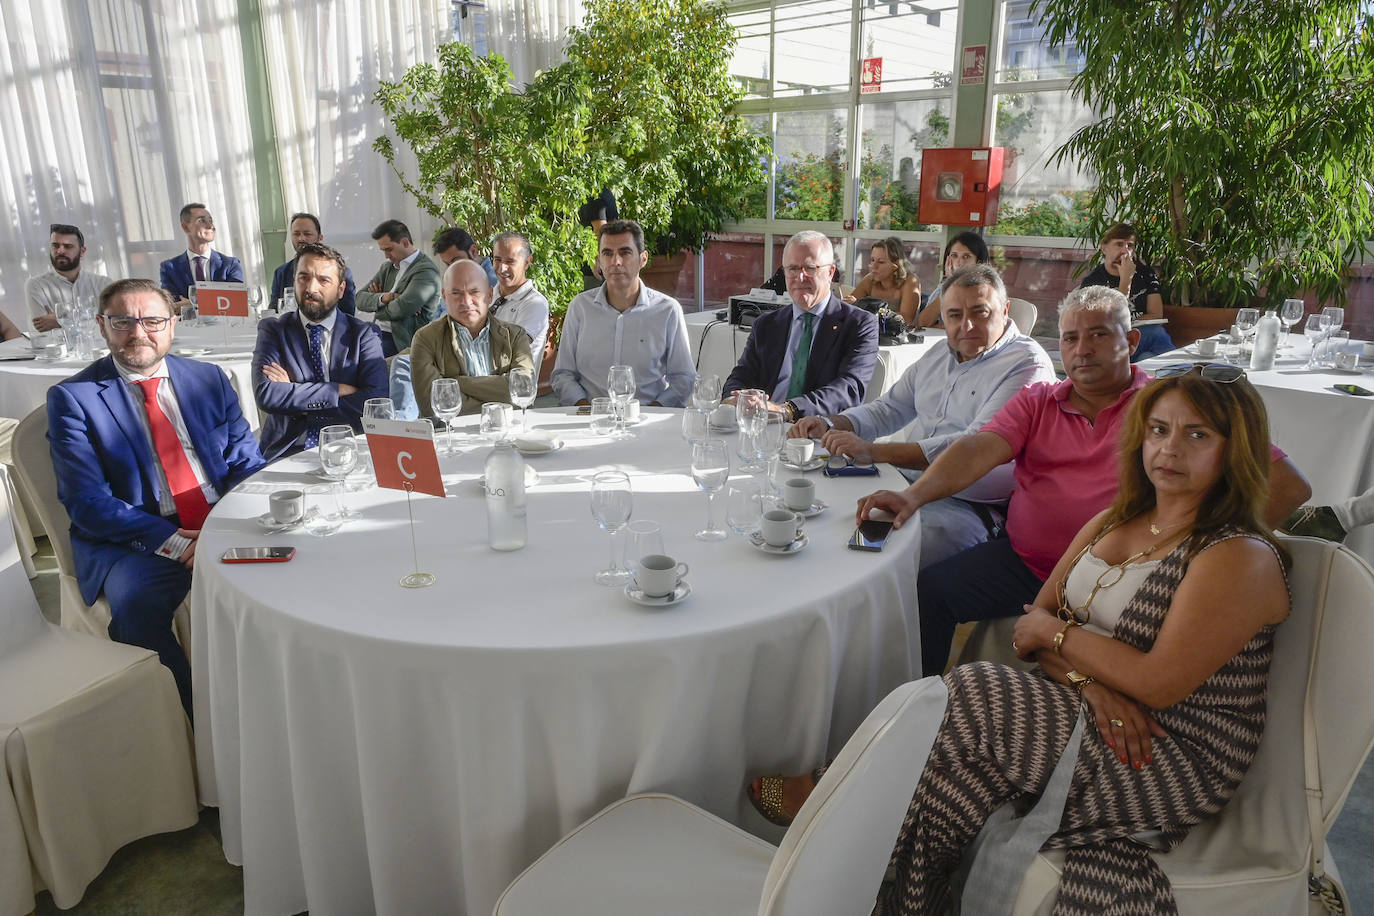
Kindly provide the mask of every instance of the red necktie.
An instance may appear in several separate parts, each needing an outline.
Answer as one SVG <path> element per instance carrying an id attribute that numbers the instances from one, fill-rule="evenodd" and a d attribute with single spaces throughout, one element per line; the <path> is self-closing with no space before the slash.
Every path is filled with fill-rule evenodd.
<path id="1" fill-rule="evenodd" d="M 141 387 L 153 442 L 168 482 L 176 507 L 181 527 L 190 530 L 200 530 L 210 510 L 210 506 L 193 472 L 175 428 L 158 403 L 157 392 L 161 378 L 152 378 L 136 382 Z"/>
<path id="2" fill-rule="evenodd" d="M 195 258 L 195 278 L 197 282 L 206 282 L 206 277 L 204 271 L 204 263 L 205 259 L 202 255 Z"/>

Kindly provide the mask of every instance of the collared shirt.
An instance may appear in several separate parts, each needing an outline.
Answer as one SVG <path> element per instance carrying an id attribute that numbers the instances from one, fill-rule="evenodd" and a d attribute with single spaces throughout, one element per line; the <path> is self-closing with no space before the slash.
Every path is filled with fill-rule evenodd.
<path id="1" fill-rule="evenodd" d="M 396 265 L 397 271 L 391 288 L 388 292 L 395 292 L 406 272 L 421 253 L 418 248 Z M 389 332 L 391 327 L 391 321 L 384 319 L 375 319 L 375 323 L 379 329 Z"/>
<path id="2" fill-rule="evenodd" d="M 1031 383 L 1056 381 L 1052 361 L 1044 349 L 1009 320 L 1001 338 L 977 357 L 960 362 L 956 351 L 947 344 L 934 347 L 906 370 L 893 387 L 876 400 L 843 411 L 858 436 L 870 441 L 906 428 L 905 440 L 920 445 L 927 460 L 932 461 L 954 440 L 983 428 L 1017 392 Z M 977 502 L 1003 502 L 1010 496 L 1014 483 L 1011 463 L 1001 465 L 955 496 Z"/>
<path id="3" fill-rule="evenodd" d="M 531 340 L 531 354 L 534 360 L 536 375 L 543 355 L 549 324 L 549 305 L 546 298 L 536 289 L 532 281 L 528 279 L 509 295 L 502 295 L 498 290 L 490 313 L 499 320 L 521 327 Z"/>
<path id="4" fill-rule="evenodd" d="M 492 364 L 490 342 L 490 322 L 485 323 L 475 338 L 467 328 L 457 321 L 449 318 L 450 326 L 463 357 L 466 374 L 470 376 L 483 376 L 492 374 Z"/>
<path id="5" fill-rule="evenodd" d="M 1046 580 L 1082 526 L 1111 503 L 1118 489 L 1119 434 L 1128 407 L 1136 392 L 1151 380 L 1139 367 L 1132 367 L 1132 380 L 1114 403 L 1099 411 L 1092 423 L 1070 403 L 1073 381 L 1033 384 L 1017 393 L 982 430 L 995 433 L 1008 442 L 1014 455 L 1016 488 L 1011 496 L 1006 528 L 1013 548 L 1034 575 Z"/>
<path id="6" fill-rule="evenodd" d="M 610 365 L 630 365 L 634 370 L 639 400 L 646 405 L 656 401 L 667 407 L 681 407 L 689 400 L 696 375 L 681 307 L 676 300 L 641 283 L 637 302 L 623 313 L 608 303 L 604 286 L 581 293 L 572 300 L 565 317 L 556 365 L 551 381 L 562 405 L 571 405 L 582 399 L 608 396 L 607 383 Z"/>
<path id="7" fill-rule="evenodd" d="M 158 481 L 159 508 L 162 515 L 169 518 L 176 514 L 177 510 L 167 477 L 153 439 L 145 405 L 143 388 L 136 383 L 151 378 L 165 379 L 157 388 L 158 405 L 174 427 L 191 469 L 208 503 L 213 506 L 220 497 L 209 481 L 191 439 L 180 409 L 179 403 L 164 360 L 152 375 L 143 375 L 125 368 L 116 360 L 112 360 L 117 372 L 123 380 L 153 457 Z M 179 559 L 190 543 L 189 539 L 173 533 L 156 552 L 172 559 Z"/>
<path id="8" fill-rule="evenodd" d="M 204 254 L 199 255 L 192 251 L 188 248 L 186 251 L 192 286 L 199 281 L 196 277 L 196 258 L 204 258 L 203 266 L 204 282 L 212 282 L 211 269 L 211 257 L 213 252 L 213 248 L 207 248 Z"/>
<path id="9" fill-rule="evenodd" d="M 786 400 L 789 387 L 794 354 L 803 333 L 803 317 L 808 314 L 812 315 L 812 335 L 811 346 L 814 346 L 816 332 L 819 326 L 819 322 L 829 300 L 829 295 L 808 312 L 794 303 L 790 306 L 793 313 L 789 331 L 789 336 L 778 378 L 778 383 L 772 394 L 772 400 L 776 403 L 781 403 Z"/>
<path id="10" fill-rule="evenodd" d="M 323 372 L 323 377 L 317 381 L 329 382 L 330 378 L 329 360 L 331 343 L 338 312 L 336 308 L 330 310 L 329 314 L 319 322 L 314 322 L 307 319 L 303 313 L 298 310 L 296 311 L 306 335 L 306 347 L 310 347 L 310 327 L 317 324 L 324 330 L 321 339 L 321 360 Z"/>
<path id="11" fill-rule="evenodd" d="M 54 270 L 28 279 L 25 289 L 30 317 L 35 318 L 52 314 L 62 324 L 66 325 L 73 306 L 79 301 L 89 301 L 93 307 L 97 305 L 100 294 L 112 281 L 107 277 L 82 268 L 74 283 Z"/>

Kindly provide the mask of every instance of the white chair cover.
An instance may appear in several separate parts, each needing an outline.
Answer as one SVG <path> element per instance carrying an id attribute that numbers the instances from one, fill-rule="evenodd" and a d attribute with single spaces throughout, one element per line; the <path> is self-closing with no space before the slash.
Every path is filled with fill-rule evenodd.
<path id="1" fill-rule="evenodd" d="M 1033 335 L 1038 318 L 1038 310 L 1036 306 L 1027 300 L 1018 298 L 1009 298 L 1008 303 L 1010 316 L 1022 334 Z"/>

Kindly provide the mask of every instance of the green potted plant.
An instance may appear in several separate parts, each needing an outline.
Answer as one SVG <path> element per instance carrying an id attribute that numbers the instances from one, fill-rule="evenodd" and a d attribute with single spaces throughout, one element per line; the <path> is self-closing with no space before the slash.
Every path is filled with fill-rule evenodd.
<path id="1" fill-rule="evenodd" d="M 1344 302 L 1348 268 L 1374 233 L 1374 33 L 1354 0 L 1251 0 L 1243 5 L 1197 0 L 1125 5 L 1109 0 L 1038 0 L 1033 5 L 1052 44 L 1075 43 L 1086 61 L 1072 91 L 1103 117 L 1074 134 L 1056 155 L 1096 174 L 1098 181 L 1081 235 L 1094 245 L 1107 226 L 1119 220 L 1134 222 L 1141 234 L 1141 254 L 1160 269 L 1168 300 L 1179 306 L 1237 307 L 1275 302 L 1304 289 L 1323 301 Z M 1176 343 L 1183 318 L 1176 309 L 1169 318 Z"/>

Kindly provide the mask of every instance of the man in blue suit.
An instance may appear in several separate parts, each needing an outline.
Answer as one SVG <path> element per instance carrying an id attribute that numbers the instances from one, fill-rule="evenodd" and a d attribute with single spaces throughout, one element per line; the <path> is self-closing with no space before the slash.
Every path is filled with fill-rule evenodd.
<path id="1" fill-rule="evenodd" d="M 187 251 L 160 263 L 160 285 L 174 296 L 177 309 L 188 302 L 188 288 L 196 282 L 245 282 L 241 264 L 237 259 L 213 250 L 211 246 L 216 234 L 213 218 L 204 204 L 190 202 L 180 210 L 181 227 L 187 238 Z"/>
<path id="2" fill-rule="evenodd" d="M 322 243 L 324 239 L 318 218 L 311 213 L 302 212 L 292 215 L 289 225 L 290 238 L 298 258 L 302 249 L 307 245 Z M 269 303 L 277 303 L 287 289 L 294 290 L 297 257 L 279 266 L 274 272 Z M 356 286 L 351 270 L 346 269 L 344 275 L 344 291 L 338 303 L 338 310 L 349 315 L 355 315 L 355 298 Z"/>
<path id="3" fill-rule="evenodd" d="M 337 309 L 343 291 L 346 266 L 341 253 L 318 242 L 299 248 L 294 286 L 298 310 L 260 321 L 253 361 L 254 394 L 263 419 L 259 442 L 262 453 L 268 461 L 295 451 L 316 446 L 321 427 L 344 423 L 361 432 L 362 407 L 368 398 L 389 397 L 388 375 L 378 329 Z"/>
<path id="4" fill-rule="evenodd" d="M 807 230 L 794 235 L 784 247 L 783 268 L 792 304 L 756 319 L 742 357 L 722 388 L 726 396 L 740 389 L 758 388 L 768 396 L 770 409 L 782 412 L 788 423 L 805 416 L 827 416 L 861 403 L 877 362 L 879 329 L 876 316 L 843 301 L 831 292 L 831 282 L 835 269 L 832 243 L 823 233 Z"/>
<path id="5" fill-rule="evenodd" d="M 189 591 L 199 535 L 206 515 L 223 493 L 260 468 L 264 462 L 226 374 L 216 365 L 166 355 L 175 335 L 171 296 L 148 279 L 124 279 L 111 284 L 100 296 L 98 323 L 111 353 L 48 391 L 49 437 L 59 496 L 69 515 L 76 573 L 83 600 L 92 604 L 103 591 L 112 609 L 111 638 L 152 649 L 172 672 L 188 715 L 191 710 L 190 673 L 186 655 L 171 632 L 172 616 Z"/>

